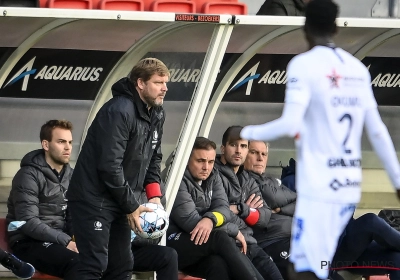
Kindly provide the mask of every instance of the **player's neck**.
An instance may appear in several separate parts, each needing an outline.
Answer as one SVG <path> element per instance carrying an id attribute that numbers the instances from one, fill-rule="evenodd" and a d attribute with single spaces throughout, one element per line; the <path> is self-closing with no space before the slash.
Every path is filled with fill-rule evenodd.
<path id="1" fill-rule="evenodd" d="M 326 46 L 332 48 L 336 47 L 333 41 L 330 37 L 315 37 L 310 43 L 309 41 L 310 49 L 316 46 Z"/>

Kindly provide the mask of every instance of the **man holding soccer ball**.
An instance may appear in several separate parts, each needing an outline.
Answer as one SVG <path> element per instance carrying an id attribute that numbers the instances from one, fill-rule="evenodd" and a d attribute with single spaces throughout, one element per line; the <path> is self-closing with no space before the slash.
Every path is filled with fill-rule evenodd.
<path id="1" fill-rule="evenodd" d="M 111 89 L 113 97 L 99 110 L 89 129 L 76 164 L 67 195 L 69 207 L 72 215 L 73 228 L 77 229 L 75 233 L 76 242 L 79 249 L 80 264 L 77 279 L 81 280 L 92 279 L 127 280 L 131 278 L 133 263 L 131 248 L 131 228 L 138 232 L 142 231 L 139 221 L 139 216 L 142 212 L 153 211 L 137 202 L 140 194 L 145 192 L 149 202 L 160 204 L 160 164 L 162 159 L 161 144 L 165 114 L 162 106 L 167 90 L 167 83 L 170 75 L 168 69 L 163 62 L 155 58 L 146 58 L 139 61 L 133 68 L 129 76 L 121 79 L 114 84 Z"/>
<path id="2" fill-rule="evenodd" d="M 133 271 L 145 272 L 150 271 L 155 271 L 157 275 L 157 280 L 178 280 L 178 262 L 177 253 L 173 248 L 159 245 L 158 244 L 162 236 L 167 230 L 169 223 L 169 218 L 162 205 L 153 203 L 144 203 L 145 206 L 153 209 L 153 212 L 145 212 L 140 215 L 140 221 L 143 231 L 135 233 L 132 230 L 132 245 L 131 247 L 134 259 Z M 162 195 L 161 200 L 162 204 L 165 205 L 165 185 L 161 182 L 161 191 Z M 143 192 L 138 201 L 141 203 L 148 200 Z"/>

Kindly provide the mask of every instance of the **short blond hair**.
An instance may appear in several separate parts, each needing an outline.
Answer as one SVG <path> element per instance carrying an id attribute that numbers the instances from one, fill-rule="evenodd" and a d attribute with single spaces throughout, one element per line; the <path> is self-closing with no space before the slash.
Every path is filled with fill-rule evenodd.
<path id="1" fill-rule="evenodd" d="M 145 58 L 141 60 L 133 67 L 129 76 L 130 81 L 132 82 L 134 86 L 137 86 L 137 79 L 141 79 L 145 82 L 147 82 L 154 74 L 158 74 L 160 76 L 170 76 L 170 73 L 166 65 L 160 60 L 156 58 Z"/>

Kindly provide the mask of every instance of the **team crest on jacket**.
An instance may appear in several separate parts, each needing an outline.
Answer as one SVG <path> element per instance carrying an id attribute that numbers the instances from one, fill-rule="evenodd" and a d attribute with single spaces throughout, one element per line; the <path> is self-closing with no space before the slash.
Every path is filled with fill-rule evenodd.
<path id="1" fill-rule="evenodd" d="M 102 223 L 99 221 L 95 221 L 94 224 L 94 229 L 97 230 L 102 230 Z"/>
<path id="2" fill-rule="evenodd" d="M 163 117 L 163 112 L 162 111 L 158 113 L 156 111 L 156 116 L 160 121 Z"/>

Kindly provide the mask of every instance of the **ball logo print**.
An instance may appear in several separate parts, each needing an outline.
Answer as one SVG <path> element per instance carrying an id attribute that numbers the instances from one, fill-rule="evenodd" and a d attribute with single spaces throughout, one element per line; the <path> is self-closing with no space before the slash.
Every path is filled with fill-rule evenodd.
<path id="1" fill-rule="evenodd" d="M 102 230 L 102 223 L 99 221 L 95 221 L 94 224 L 94 229 L 97 230 Z"/>
<path id="2" fill-rule="evenodd" d="M 153 209 L 153 212 L 146 212 L 142 213 L 139 217 L 140 221 L 140 225 L 144 232 L 137 232 L 137 235 L 147 239 L 156 239 L 162 237 L 166 231 L 169 225 L 169 217 L 167 213 L 161 205 L 153 203 L 146 203 L 142 205 L 144 206 Z"/>

